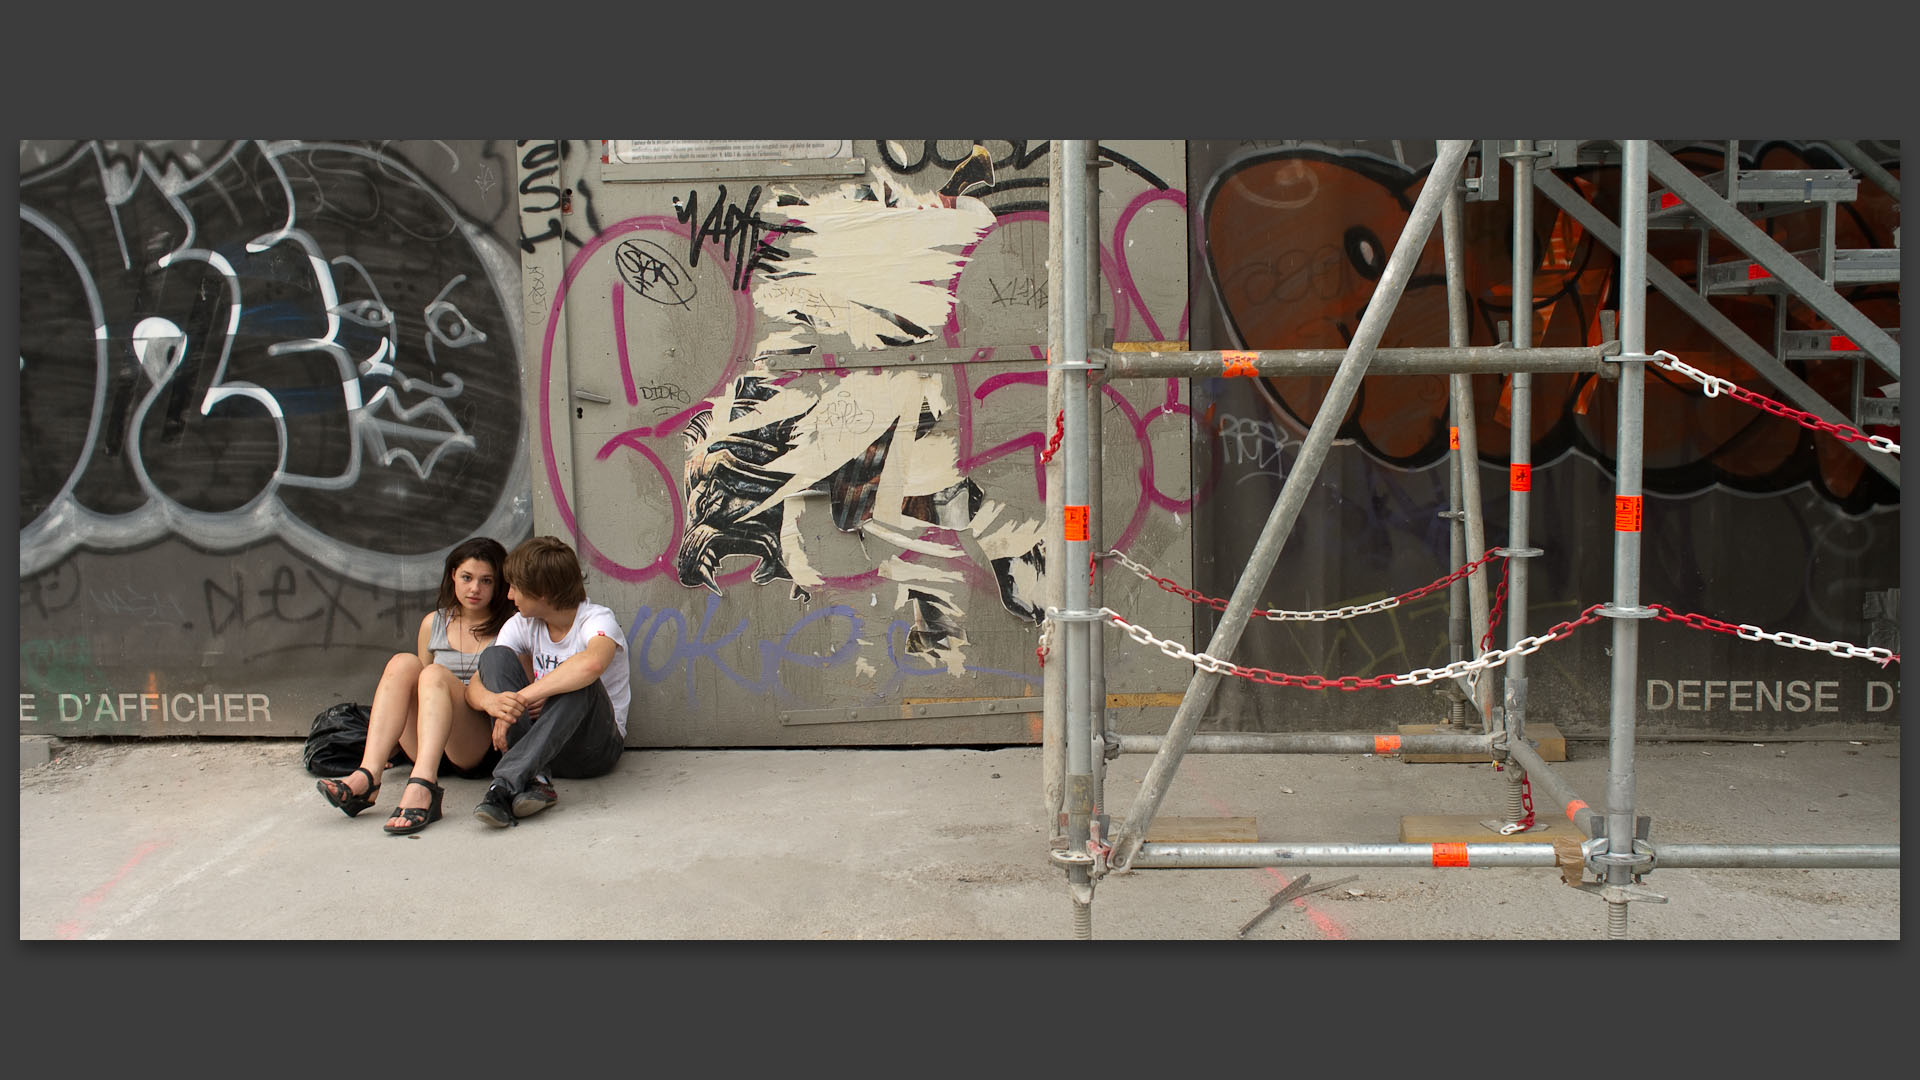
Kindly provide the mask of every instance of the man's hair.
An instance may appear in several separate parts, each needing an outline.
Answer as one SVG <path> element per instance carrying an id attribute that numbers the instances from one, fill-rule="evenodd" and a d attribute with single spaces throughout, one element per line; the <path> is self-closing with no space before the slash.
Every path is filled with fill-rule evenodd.
<path id="1" fill-rule="evenodd" d="M 562 610 L 576 608 L 586 600 L 582 572 L 574 549 L 554 536 L 536 536 L 521 543 L 507 555 L 503 571 L 506 580 L 514 589 Z"/>

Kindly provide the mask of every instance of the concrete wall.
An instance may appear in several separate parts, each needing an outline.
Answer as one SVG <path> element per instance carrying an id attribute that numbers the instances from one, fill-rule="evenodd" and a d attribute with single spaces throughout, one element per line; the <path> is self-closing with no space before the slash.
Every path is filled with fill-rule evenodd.
<path id="1" fill-rule="evenodd" d="M 1045 551 L 1043 449 L 1051 433 L 1045 383 L 1049 144 L 1024 140 L 849 140 L 842 146 L 699 147 L 686 154 L 614 141 L 526 144 L 521 161 L 526 298 L 527 400 L 533 405 L 536 527 L 572 540 L 587 558 L 589 594 L 630 620 L 636 744 L 782 745 L 1025 742 L 1040 738 L 1038 645 Z M 1180 143 L 1119 142 L 1104 148 L 1101 248 L 1108 316 L 1120 342 L 1174 338 L 1184 331 L 1186 215 Z M 1108 534 L 1185 573 L 1190 411 L 1182 384 L 1110 387 L 1104 459 Z M 1127 726 L 1163 722 L 1179 668 L 1159 655 L 1117 673 L 1110 686 Z M 1186 634 L 1192 615 L 1157 589 L 1119 582 L 1164 633 Z"/>
<path id="2" fill-rule="evenodd" d="M 519 328 L 512 144 L 488 141 L 345 143 L 281 140 L 222 143 L 25 142 L 21 151 L 20 712 L 22 732 L 73 735 L 304 734 L 316 711 L 337 700 L 367 700 L 387 654 L 409 648 L 449 547 L 475 533 L 514 543 L 531 530 Z"/>
<path id="3" fill-rule="evenodd" d="M 1044 387 L 1049 143 L 934 139 L 663 153 L 613 140 L 161 143 L 31 142 L 21 144 L 21 731 L 70 735 L 299 734 L 327 703 L 368 698 L 384 656 L 407 647 L 447 547 L 469 535 L 560 534 L 586 556 L 589 592 L 629 623 L 638 745 L 794 745 L 1019 742 L 1038 739 L 1037 584 L 1051 411 Z M 1343 345 L 1432 156 L 1431 144 L 1117 141 L 1102 144 L 1100 247 L 1103 307 L 1117 342 L 1190 339 L 1195 348 Z M 1898 493 L 1834 444 L 1730 402 L 1651 384 L 1643 598 L 1737 623 L 1898 650 Z M 1107 386 L 1102 535 L 1164 576 L 1225 597 L 1279 488 L 1326 380 L 1229 380 Z M 1444 393 L 1438 380 L 1370 378 L 1262 600 L 1271 607 L 1335 607 L 1401 593 L 1447 573 Z M 1898 719 L 1898 670 L 1652 623 L 1642 633 L 1641 726 L 1652 733 L 1883 732 Z M 1611 597 L 1612 388 L 1535 377 L 1532 632 Z M 1443 591 L 1366 621 L 1251 626 L 1236 661 L 1290 673 L 1381 674 L 1448 660 Z M 1303 692 L 1225 680 L 1209 728 L 1376 730 L 1444 715 L 1430 689 Z M 1541 204 L 1536 342 L 1589 341 L 1615 275 L 1613 260 Z M 1579 735 L 1604 728 L 1609 667 L 1604 624 L 1534 654 L 1530 716 Z M 1190 669 L 1108 634 L 1109 687 L 1121 731 L 1162 730 Z M 1508 204 L 1469 206 L 1474 341 L 1509 316 Z M 1110 567 L 1106 603 L 1158 633 L 1201 648 L 1213 613 Z M 1507 430 L 1497 377 L 1476 380 L 1489 543 L 1505 539 Z M 1419 267 L 1386 344 L 1445 340 L 1437 240 Z M 1657 299 L 1647 340 L 1763 393 L 1767 386 Z M 1898 212 L 1868 186 L 1842 217 L 1844 242 L 1888 246 Z M 1817 145 L 1753 144 L 1759 165 L 1821 164 Z M 1807 381 L 1841 401 L 1852 370 L 1816 364 Z M 1771 311 L 1735 302 L 1726 310 L 1767 341 Z M 1690 239 L 1655 251 L 1684 272 Z M 1898 293 L 1857 298 L 1891 318 Z"/>

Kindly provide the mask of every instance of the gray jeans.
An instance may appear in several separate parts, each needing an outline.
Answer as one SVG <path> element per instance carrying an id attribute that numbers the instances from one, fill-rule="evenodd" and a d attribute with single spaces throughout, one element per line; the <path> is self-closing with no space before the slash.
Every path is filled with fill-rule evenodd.
<path id="1" fill-rule="evenodd" d="M 617 764 L 625 744 L 616 723 L 613 706 L 603 684 L 597 680 L 588 686 L 546 699 L 537 717 L 517 719 L 507 730 L 508 747 L 493 770 L 493 781 L 516 794 L 526 789 L 534 775 L 562 778 L 588 778 L 606 774 Z M 476 676 L 485 688 L 496 693 L 524 689 L 529 683 L 518 655 L 504 646 L 492 645 L 481 652 Z"/>

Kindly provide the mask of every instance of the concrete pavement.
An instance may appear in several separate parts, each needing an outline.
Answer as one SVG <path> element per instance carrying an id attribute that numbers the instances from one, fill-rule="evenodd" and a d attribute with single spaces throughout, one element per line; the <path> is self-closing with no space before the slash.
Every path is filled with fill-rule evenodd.
<path id="1" fill-rule="evenodd" d="M 60 743 L 50 760 L 34 765 L 23 742 L 20 801 L 21 939 L 1064 939 L 1073 936 L 1065 876 L 1046 861 L 1039 749 L 629 751 L 611 776 L 559 783 L 558 806 L 509 830 L 486 828 L 469 815 L 485 783 L 448 779 L 445 818 L 415 837 L 389 837 L 380 830 L 407 772 L 389 771 L 378 807 L 349 820 L 317 794 L 296 740 L 235 739 Z M 1655 841 L 1898 843 L 1899 743 L 1647 744 L 1636 755 L 1641 812 L 1653 814 Z M 1500 813 L 1506 781 L 1488 765 L 1414 764 L 1376 756 L 1189 756 L 1174 779 L 1159 818 L 1255 818 L 1261 840 L 1396 842 L 1403 815 Z M 1247 940 L 1604 939 L 1605 903 L 1544 869 L 1327 868 L 1311 869 L 1316 882 L 1356 875 L 1354 882 L 1283 905 L 1249 931 Z M 1646 879 L 1669 903 L 1633 905 L 1629 936 L 1641 939 L 1899 939 L 1899 871 L 1665 869 Z M 1092 908 L 1095 939 L 1230 940 L 1299 870 L 1140 870 L 1103 880 Z M 1605 791 L 1606 746 L 1577 742 L 1555 771 L 1591 800 Z M 1106 792 L 1115 816 L 1124 814 L 1151 759 L 1128 754 L 1111 763 Z"/>

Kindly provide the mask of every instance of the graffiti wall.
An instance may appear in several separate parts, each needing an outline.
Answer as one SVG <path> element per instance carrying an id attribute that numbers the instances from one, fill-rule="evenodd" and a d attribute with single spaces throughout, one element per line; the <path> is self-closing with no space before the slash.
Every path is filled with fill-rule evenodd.
<path id="1" fill-rule="evenodd" d="M 591 595 L 627 621 L 635 698 L 633 745 L 872 745 L 1038 741 L 1053 418 L 1047 383 L 1050 143 L 1030 140 L 818 140 L 685 143 L 614 140 L 31 142 L 21 144 L 21 730 L 73 734 L 300 734 L 324 705 L 368 696 L 385 655 L 408 647 L 449 547 L 468 536 L 555 533 L 580 549 Z M 1344 346 L 1426 177 L 1432 144 L 1113 141 L 1100 145 L 1099 318 L 1117 346 L 1170 340 L 1206 349 Z M 1643 600 L 1820 641 L 1899 649 L 1898 489 L 1833 440 L 1655 372 L 1648 378 Z M 1098 539 L 1179 585 L 1229 595 L 1329 380 L 1237 378 L 1100 385 Z M 1399 595 L 1448 574 L 1446 383 L 1440 376 L 1366 379 L 1261 606 L 1328 610 Z M 1878 732 L 1898 720 L 1899 670 L 1655 621 L 1644 625 L 1638 706 L 1652 733 Z M 1611 598 L 1615 388 L 1585 375 L 1533 377 L 1530 633 Z M 1520 309 L 1541 346 L 1600 341 L 1619 280 L 1615 256 L 1544 197 L 1535 204 L 1535 294 L 1520 306 L 1511 295 L 1509 203 L 1467 204 L 1471 340 L 1490 345 Z M 1396 673 L 1451 660 L 1445 589 L 1364 620 L 1251 624 L 1234 660 L 1276 672 L 1330 676 Z M 1444 717 L 1433 689 L 1305 690 L 1225 680 L 1208 728 L 1366 730 Z M 1530 657 L 1530 717 L 1577 735 L 1604 729 L 1610 667 L 1604 623 Z M 1110 631 L 1104 639 L 1112 716 L 1120 731 L 1162 731 L 1192 669 Z M 1204 647 L 1216 612 L 1103 563 L 1104 603 L 1160 636 Z M 1483 375 L 1473 385 L 1488 543 L 1506 541 L 1511 385 Z M 1648 346 L 1764 394 L 1772 388 L 1671 303 L 1651 298 Z M 1437 237 L 1421 258 L 1383 344 L 1444 344 L 1448 313 Z M 1899 391 L 1876 367 L 1838 358 L 1791 365 L 1840 409 Z M 1838 213 L 1840 247 L 1894 247 L 1899 207 L 1867 183 Z M 1715 303 L 1758 341 L 1815 323 L 1750 296 Z M 1820 143 L 1742 143 L 1751 167 L 1832 166 Z M 1684 276 L 1701 256 L 1695 233 L 1656 232 L 1653 257 Z M 1617 177 L 1594 166 L 1559 174 L 1616 218 Z M 1817 216 L 1785 214 L 1763 224 L 1791 250 L 1817 242 Z M 1848 291 L 1882 325 L 1897 324 L 1897 285 Z M 1718 167 L 1718 144 L 1680 153 L 1702 172 Z M 1868 143 L 1895 170 L 1898 145 Z"/>
<path id="2" fill-rule="evenodd" d="M 1817 640 L 1899 649 L 1899 491 L 1838 441 L 1653 370 L 1646 381 L 1642 602 Z M 1195 348 L 1339 348 L 1348 343 L 1434 156 L 1432 143 L 1190 143 L 1191 186 L 1197 193 Z M 1442 376 L 1367 377 L 1263 599 L 1270 608 L 1327 609 L 1399 595 L 1448 573 L 1447 385 Z M 1883 730 L 1898 719 L 1899 668 L 1650 621 L 1641 628 L 1640 730 L 1679 733 Z M 1544 553 L 1532 560 L 1526 630 L 1534 635 L 1612 597 L 1615 387 L 1591 376 L 1533 376 L 1529 540 Z M 1323 378 L 1213 380 L 1193 390 L 1203 418 L 1194 459 L 1201 497 L 1195 568 L 1203 591 L 1228 595 L 1331 379 Z M 1539 346 L 1599 343 L 1618 285 L 1617 258 L 1544 196 L 1534 204 L 1535 295 L 1516 306 L 1511 290 L 1512 181 L 1503 173 L 1503 200 L 1465 204 L 1466 274 L 1473 344 L 1493 344 L 1521 310 Z M 1239 661 L 1288 674 L 1375 675 L 1450 662 L 1445 589 L 1375 617 L 1326 623 L 1253 623 Z M 1350 692 L 1268 687 L 1227 679 L 1220 704 L 1222 726 L 1256 730 L 1357 729 L 1444 719 L 1446 705 L 1428 687 Z M 1529 657 L 1529 717 L 1577 735 L 1607 729 L 1610 628 L 1601 622 Z M 1488 545 L 1508 537 L 1511 380 L 1479 375 L 1473 385 Z M 1649 293 L 1646 345 L 1769 397 L 1788 400 L 1665 297 Z M 1447 343 L 1445 271 L 1437 229 L 1388 328 L 1382 346 Z M 1790 368 L 1849 416 L 1855 396 L 1897 396 L 1875 364 L 1837 358 L 1790 361 Z M 1839 248 L 1894 247 L 1899 207 L 1865 181 L 1837 215 Z M 1743 168 L 1839 168 L 1819 143 L 1742 142 Z M 1715 305 L 1759 343 L 1773 343 L 1777 312 L 1768 296 L 1716 298 Z M 1654 231 L 1649 256 L 1691 281 L 1700 252 L 1697 231 Z M 1556 173 L 1618 221 L 1618 170 L 1598 166 Z M 1818 247 L 1819 212 L 1769 217 L 1763 226 L 1790 251 Z M 1898 285 L 1858 285 L 1842 292 L 1884 326 L 1898 326 Z M 1698 173 L 1720 168 L 1723 143 L 1678 153 Z M 1785 330 L 1817 328 L 1808 311 L 1790 304 L 1779 316 Z M 1897 174 L 1897 145 L 1872 144 Z M 1716 238 L 1708 261 L 1738 257 Z"/>
<path id="3" fill-rule="evenodd" d="M 274 140 L 221 142 L 28 142 L 20 144 L 20 421 L 21 731 L 59 734 L 304 734 L 315 712 L 337 700 L 367 700 L 387 655 L 410 648 L 449 548 L 476 533 L 514 543 L 531 532 L 531 512 L 520 332 L 511 144 L 478 141 L 349 143 Z"/>
<path id="4" fill-rule="evenodd" d="M 589 593 L 629 619 L 639 744 L 750 745 L 1038 741 L 1040 620 L 1045 604 L 1045 448 L 1052 433 L 1046 385 L 1049 144 L 1019 140 L 855 140 L 781 144 L 603 141 L 522 144 L 520 170 L 529 402 L 536 420 L 536 525 L 577 545 L 589 566 Z M 1185 332 L 1187 219 L 1180 143 L 1118 143 L 1102 148 L 1100 251 L 1105 317 L 1120 342 L 1173 339 Z M 1111 537 L 1187 566 L 1189 407 L 1184 382 L 1105 389 L 1105 528 Z M 1169 664 L 1144 662 L 1120 679 L 1130 723 L 1167 710 L 1150 692 L 1181 681 Z M 1185 634 L 1191 614 L 1145 594 L 1149 618 Z"/>

